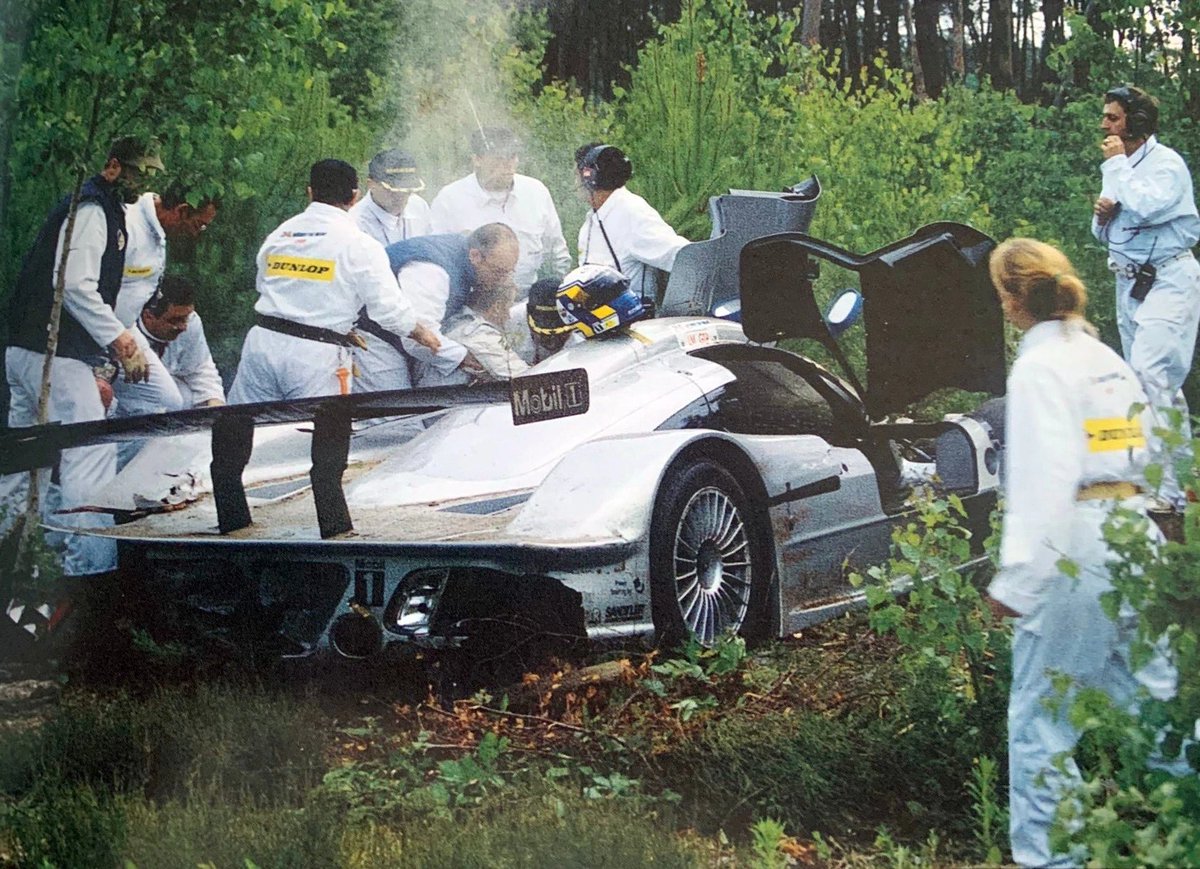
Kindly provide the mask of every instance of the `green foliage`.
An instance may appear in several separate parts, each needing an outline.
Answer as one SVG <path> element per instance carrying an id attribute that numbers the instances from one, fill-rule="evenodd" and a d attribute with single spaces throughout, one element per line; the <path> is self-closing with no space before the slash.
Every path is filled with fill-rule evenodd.
<path id="1" fill-rule="evenodd" d="M 651 667 L 652 672 L 674 679 L 685 678 L 708 684 L 714 679 L 736 672 L 747 659 L 746 640 L 731 633 L 720 635 L 711 647 L 703 647 L 692 634 L 677 650 L 682 657 L 673 657 Z"/>
<path id="2" fill-rule="evenodd" d="M 21 799 L 10 803 L 0 803 L 0 854 L 9 866 L 32 867 L 118 866 L 127 833 L 127 822 L 121 809 L 111 798 L 88 787 L 54 782 L 39 782 L 35 788 Z"/>
<path id="3" fill-rule="evenodd" d="M 869 569 L 869 580 L 853 575 L 851 582 L 865 587 L 873 629 L 894 634 L 901 644 L 900 666 L 907 677 L 902 706 L 905 713 L 923 719 L 927 725 L 910 729 L 902 739 L 903 751 L 922 757 L 932 776 L 951 781 L 972 800 L 976 839 L 983 857 L 994 862 L 1005 831 L 995 799 L 997 765 L 984 754 L 1005 743 L 1004 712 L 1008 690 L 1008 636 L 993 619 L 971 574 L 957 567 L 971 560 L 970 531 L 960 524 L 967 514 L 957 496 L 916 499 L 914 519 L 896 528 L 892 536 L 896 553 L 887 564 Z M 985 544 L 994 560 L 995 534 Z M 904 590 L 908 598 L 902 603 L 894 597 L 897 591 Z"/>
<path id="4" fill-rule="evenodd" d="M 41 730 L 26 756 L 23 770 L 12 769 L 3 777 L 14 796 L 22 794 L 37 782 L 91 787 L 102 793 L 142 793 L 161 800 L 199 791 L 233 800 L 307 788 L 318 781 L 322 764 L 321 719 L 281 696 L 259 691 L 204 686 L 191 693 L 163 690 L 142 701 L 124 694 L 110 699 L 83 699 L 67 703 Z"/>
<path id="5" fill-rule="evenodd" d="M 347 764 L 325 774 L 322 784 L 323 792 L 343 805 L 352 821 L 368 820 L 378 822 L 421 816 L 428 813 L 448 815 L 454 810 L 480 805 L 488 796 L 509 786 L 508 775 L 499 767 L 499 760 L 508 747 L 508 739 L 487 731 L 473 751 L 456 758 L 439 760 L 427 750 L 424 736 L 382 758 Z"/>
<path id="6" fill-rule="evenodd" d="M 689 681 L 711 686 L 715 680 L 736 672 L 747 659 L 745 640 L 731 633 L 721 635 L 711 648 L 704 648 L 692 634 L 678 649 L 682 657 L 668 659 L 651 667 L 653 672 L 674 681 Z M 717 697 L 710 693 L 701 697 L 684 696 L 669 704 L 669 708 L 675 710 L 682 722 L 688 722 L 699 713 L 710 712 L 718 708 L 719 704 Z M 666 689 L 658 680 L 647 680 L 646 687 L 663 698 L 668 694 Z"/>
<path id="7" fill-rule="evenodd" d="M 892 786 L 876 763 L 884 758 L 880 749 L 895 736 L 895 726 L 874 716 L 849 713 L 842 717 L 813 714 L 777 713 L 758 718 L 733 716 L 712 718 L 703 728 L 674 747 L 668 760 L 668 781 L 683 794 L 686 802 L 704 813 L 702 823 L 725 827 L 738 812 L 747 813 L 746 823 L 768 814 L 799 830 L 840 819 L 850 807 L 851 793 L 874 793 L 883 801 L 893 800 Z M 720 805 L 707 805 L 698 795 L 721 793 L 724 797 Z M 886 753 L 894 758 L 891 745 Z"/>
<path id="8" fill-rule="evenodd" d="M 1190 865 L 1200 858 L 1200 784 L 1194 771 L 1200 768 L 1200 752 L 1194 743 L 1196 719 L 1200 718 L 1200 682 L 1195 678 L 1200 661 L 1200 595 L 1194 579 L 1200 566 L 1200 504 L 1189 503 L 1184 516 L 1184 542 L 1161 542 L 1149 530 L 1149 520 L 1138 512 L 1118 507 L 1107 520 L 1102 533 L 1113 555 L 1110 566 L 1113 589 L 1100 598 L 1106 613 L 1117 622 L 1121 637 L 1130 639 L 1129 659 L 1135 671 L 1165 652 L 1178 672 L 1177 694 L 1172 698 L 1142 696 L 1137 714 L 1115 706 L 1106 693 L 1095 689 L 1074 690 L 1068 683 L 1061 686 L 1072 724 L 1083 734 L 1083 784 L 1080 792 L 1060 805 L 1060 821 L 1051 841 L 1056 850 L 1083 847 L 1097 864 L 1111 866 Z M 1181 485 L 1195 492 L 1198 467 L 1179 468 Z M 1179 443 L 1178 418 L 1166 441 Z"/>
<path id="9" fill-rule="evenodd" d="M 856 83 L 836 80 L 837 58 L 823 59 L 800 46 L 795 19 L 751 16 L 743 0 L 726 3 L 697 0 L 686 4 L 680 22 L 660 28 L 660 36 L 640 53 L 629 89 L 616 91 L 617 133 L 638 169 L 633 184 L 685 235 L 698 239 L 708 231 L 707 198 L 728 188 L 780 189 L 816 172 L 826 188 L 812 232 L 853 250 L 866 251 L 904 236 L 920 224 L 938 220 L 966 220 L 987 229 L 987 214 L 971 181 L 977 157 L 972 149 L 959 148 L 941 103 L 915 103 L 907 76 L 879 61 Z"/>
<path id="10" fill-rule="evenodd" d="M 944 499 L 917 498 L 915 518 L 892 532 L 896 555 L 886 564 L 870 568 L 866 573 L 872 581 L 865 586 L 872 628 L 882 632 L 894 632 L 909 654 L 913 668 L 924 677 L 937 673 L 942 682 L 954 687 L 947 699 L 946 716 L 961 719 L 963 709 L 997 687 L 991 661 L 1007 652 L 1003 632 L 996 630 L 979 589 L 959 567 L 971 560 L 971 532 L 959 522 L 967 516 L 959 497 L 952 495 Z M 907 601 L 902 605 L 893 596 L 898 589 L 907 590 Z M 854 574 L 850 583 L 862 586 L 864 578 Z"/>
<path id="11" fill-rule="evenodd" d="M 781 849 L 785 836 L 785 828 L 782 823 L 772 818 L 765 818 L 755 822 L 751 828 L 752 845 L 755 869 L 785 869 L 789 864 L 788 856 Z"/>
<path id="12" fill-rule="evenodd" d="M 341 866 L 344 818 L 319 801 L 299 795 L 292 805 L 240 801 L 228 802 L 201 799 L 173 800 L 160 803 L 130 798 L 120 801 L 126 817 L 127 835 L 121 855 L 131 866 L 149 869 L 256 869 L 305 869 Z"/>
<path id="13" fill-rule="evenodd" d="M 941 861 L 938 854 L 940 839 L 935 832 L 930 831 L 925 841 L 918 850 L 896 841 L 886 828 L 881 828 L 877 833 L 874 844 L 888 866 L 894 869 L 920 869 L 920 867 L 932 867 L 938 865 Z"/>
<path id="14" fill-rule="evenodd" d="M 48 546 L 42 527 L 38 525 L 30 529 L 23 543 L 21 539 L 24 526 L 24 516 L 19 516 L 14 523 L 9 523 L 5 505 L 0 507 L 0 528 L 7 529 L 0 533 L 0 604 L 7 605 L 11 599 L 40 602 L 46 600 L 63 574 L 57 554 Z M 24 503 L 16 509 L 24 509 Z"/>
<path id="15" fill-rule="evenodd" d="M 489 797 L 466 825 L 463 819 L 431 816 L 397 827 L 364 827 L 348 834 L 344 848 L 344 865 L 359 867 L 447 867 L 499 867 L 503 869 L 537 866 L 591 867 L 640 866 L 688 867 L 705 864 L 701 850 L 675 834 L 673 818 L 659 810 L 634 801 L 593 800 L 552 786 L 529 789 L 517 798 L 508 793 Z"/>
<path id="16" fill-rule="evenodd" d="M 976 758 L 967 790 L 970 797 L 974 826 L 973 832 L 979 855 L 987 866 L 1001 865 L 1008 833 L 1008 814 L 999 791 L 1001 777 L 996 763 L 990 756 L 981 756 Z"/>

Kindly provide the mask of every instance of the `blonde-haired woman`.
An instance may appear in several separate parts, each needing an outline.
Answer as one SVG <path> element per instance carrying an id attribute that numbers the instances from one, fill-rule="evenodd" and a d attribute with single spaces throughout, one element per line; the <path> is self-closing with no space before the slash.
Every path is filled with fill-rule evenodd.
<path id="1" fill-rule="evenodd" d="M 1143 508 L 1141 470 L 1145 462 L 1148 420 L 1130 408 L 1147 400 L 1136 376 L 1123 358 L 1099 341 L 1083 316 L 1088 294 L 1067 257 L 1055 248 L 1031 239 L 1015 238 L 1001 244 L 991 255 L 990 270 L 1006 319 L 1024 333 L 1009 377 L 1007 394 L 1005 506 L 1001 545 L 1001 568 L 988 590 L 995 613 L 1014 617 L 1013 672 L 1009 706 L 1010 834 L 1014 861 L 1021 865 L 1074 866 L 1081 855 L 1052 854 L 1047 835 L 1060 799 L 1080 778 L 1070 754 L 1078 739 L 1064 706 L 1056 715 L 1044 701 L 1058 697 L 1047 671 L 1070 675 L 1075 686 L 1104 689 L 1120 706 L 1133 707 L 1140 685 L 1162 700 L 1175 693 L 1175 671 L 1161 655 L 1134 674 L 1126 654 L 1132 625 L 1127 618 L 1114 623 L 1102 611 L 1098 597 L 1111 587 L 1107 563 L 1111 558 L 1100 529 L 1115 500 Z M 1064 556 L 1078 565 L 1078 578 L 1067 577 L 1057 565 Z M 1054 759 L 1065 752 L 1068 761 L 1058 769 Z"/>

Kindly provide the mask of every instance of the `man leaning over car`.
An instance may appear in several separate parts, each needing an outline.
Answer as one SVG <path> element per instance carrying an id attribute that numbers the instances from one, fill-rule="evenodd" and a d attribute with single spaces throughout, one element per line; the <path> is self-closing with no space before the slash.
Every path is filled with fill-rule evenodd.
<path id="1" fill-rule="evenodd" d="M 351 389 L 353 336 L 350 331 L 362 308 L 381 326 L 435 352 L 441 344 L 436 333 L 420 322 L 399 289 L 382 245 L 362 231 L 348 212 L 359 194 L 356 169 L 342 160 L 324 159 L 312 165 L 308 190 L 310 203 L 306 210 L 281 224 L 265 241 L 258 254 L 256 321 L 244 341 L 240 363 L 228 399 L 233 404 L 350 393 Z"/>

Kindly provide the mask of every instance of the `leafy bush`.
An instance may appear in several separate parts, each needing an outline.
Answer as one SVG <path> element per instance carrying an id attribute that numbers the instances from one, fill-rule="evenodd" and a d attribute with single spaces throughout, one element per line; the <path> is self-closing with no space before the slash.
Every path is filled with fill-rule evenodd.
<path id="1" fill-rule="evenodd" d="M 126 834 L 126 821 L 120 806 L 111 798 L 86 786 L 39 781 L 34 790 L 19 800 L 9 803 L 0 802 L 0 860 L 6 865 L 31 868 L 91 866 L 100 867 L 118 865 Z"/>
<path id="2" fill-rule="evenodd" d="M 1141 514 L 1118 507 L 1105 523 L 1104 536 L 1115 558 L 1109 564 L 1114 588 L 1100 599 L 1109 617 L 1127 624 L 1136 612 L 1136 634 L 1128 656 L 1135 670 L 1147 664 L 1156 653 L 1167 653 L 1178 672 L 1177 695 L 1166 701 L 1143 695 L 1137 715 L 1115 706 L 1107 694 L 1094 689 L 1077 691 L 1066 713 L 1084 736 L 1081 791 L 1064 800 L 1051 842 L 1058 851 L 1082 846 L 1093 861 L 1106 866 L 1193 865 L 1200 859 L 1200 746 L 1194 741 L 1200 712 L 1200 593 L 1194 580 L 1200 563 L 1200 504 L 1189 503 L 1185 513 L 1183 542 L 1154 542 L 1146 535 L 1148 520 Z M 1179 481 L 1189 490 L 1196 491 L 1200 467 L 1184 468 Z"/>
<path id="3" fill-rule="evenodd" d="M 902 646 L 898 664 L 904 674 L 897 714 L 911 717 L 915 725 L 898 735 L 895 752 L 910 763 L 908 775 L 917 793 L 940 795 L 936 802 L 969 802 L 975 806 L 975 835 L 985 857 L 996 844 L 996 812 L 986 806 L 997 781 L 994 753 L 1006 743 L 1005 713 L 1008 695 L 1010 658 L 1008 635 L 993 619 L 973 576 L 957 567 L 971 560 L 971 532 L 961 524 L 967 513 L 956 495 L 945 499 L 918 497 L 913 519 L 897 527 L 892 537 L 896 552 L 887 564 L 869 569 L 869 581 L 855 575 L 850 581 L 865 587 L 873 629 L 895 635 Z M 997 534 L 984 543 L 987 552 L 994 561 Z M 903 603 L 894 596 L 900 588 L 907 591 Z M 980 766 L 982 756 L 987 756 L 987 768 Z"/>

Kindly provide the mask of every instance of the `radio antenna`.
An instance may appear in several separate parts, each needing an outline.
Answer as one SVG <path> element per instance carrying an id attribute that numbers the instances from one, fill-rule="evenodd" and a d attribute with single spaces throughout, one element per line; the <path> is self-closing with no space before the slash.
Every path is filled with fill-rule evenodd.
<path id="1" fill-rule="evenodd" d="M 469 106 L 475 123 L 480 134 L 483 146 L 487 152 L 491 152 L 493 149 L 478 115 L 475 105 L 471 97 L 469 92 L 464 90 L 464 94 Z"/>

